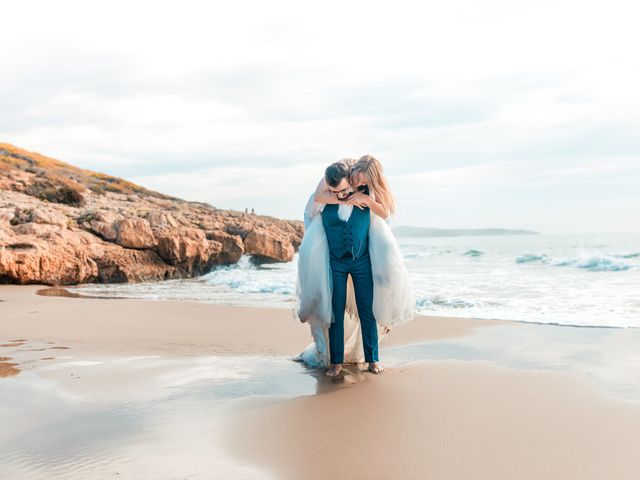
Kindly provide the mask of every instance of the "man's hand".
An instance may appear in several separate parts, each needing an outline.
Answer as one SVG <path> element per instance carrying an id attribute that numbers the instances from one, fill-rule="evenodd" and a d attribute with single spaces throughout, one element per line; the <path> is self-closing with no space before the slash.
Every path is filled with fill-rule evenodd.
<path id="1" fill-rule="evenodd" d="M 370 206 L 371 197 L 368 195 L 361 192 L 356 192 L 348 198 L 344 203 L 352 205 L 359 207 L 357 208 L 363 209 Z"/>

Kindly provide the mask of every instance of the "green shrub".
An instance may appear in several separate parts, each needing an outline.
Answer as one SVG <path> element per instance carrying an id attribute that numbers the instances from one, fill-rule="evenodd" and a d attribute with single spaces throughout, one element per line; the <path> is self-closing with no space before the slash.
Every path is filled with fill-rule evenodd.
<path id="1" fill-rule="evenodd" d="M 81 206 L 85 203 L 81 193 L 81 190 L 70 182 L 57 178 L 37 179 L 25 189 L 25 193 L 36 197 L 44 201 L 46 201 L 74 206 Z"/>
<path id="2" fill-rule="evenodd" d="M 94 184 L 90 186 L 89 189 L 95 193 L 100 195 L 104 195 L 105 194 L 105 190 L 103 186 L 102 185 Z"/>

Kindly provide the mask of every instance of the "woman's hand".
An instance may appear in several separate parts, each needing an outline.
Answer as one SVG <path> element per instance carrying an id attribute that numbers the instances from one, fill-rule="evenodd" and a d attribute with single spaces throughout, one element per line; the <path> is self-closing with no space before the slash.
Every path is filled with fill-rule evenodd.
<path id="1" fill-rule="evenodd" d="M 364 209 L 364 207 L 370 207 L 371 200 L 370 196 L 361 192 L 356 192 L 348 198 L 344 203 L 356 206 L 361 209 Z"/>
<path id="2" fill-rule="evenodd" d="M 361 192 L 355 192 L 345 203 L 357 206 L 362 209 L 367 206 L 371 211 L 383 219 L 387 219 L 389 215 L 389 210 L 382 204 L 376 201 L 371 196 Z"/>

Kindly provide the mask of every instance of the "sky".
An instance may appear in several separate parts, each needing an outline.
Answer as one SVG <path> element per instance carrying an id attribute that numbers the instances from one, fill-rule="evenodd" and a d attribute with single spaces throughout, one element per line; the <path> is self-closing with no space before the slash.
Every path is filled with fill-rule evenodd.
<path id="1" fill-rule="evenodd" d="M 154 190 L 220 207 L 301 220 L 304 205 L 329 164 L 342 158 L 370 154 L 380 158 L 399 207 L 391 224 L 446 228 L 525 228 L 546 234 L 640 232 L 640 62 L 639 3 L 631 1 L 499 0 L 299 2 L 135 1 L 86 2 L 22 0 L 3 4 L 3 39 L 0 43 L 0 140 L 86 168 L 120 176 Z"/>

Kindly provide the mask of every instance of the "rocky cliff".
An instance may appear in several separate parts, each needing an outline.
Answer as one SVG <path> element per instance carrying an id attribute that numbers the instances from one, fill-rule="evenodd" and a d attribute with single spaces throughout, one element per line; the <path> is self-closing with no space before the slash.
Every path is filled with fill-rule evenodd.
<path id="1" fill-rule="evenodd" d="M 215 208 L 207 203 L 191 202 L 149 190 L 123 179 L 84 169 L 0 142 L 0 283 L 65 285 L 92 282 L 134 282 L 200 276 L 217 265 L 235 263 L 245 253 L 260 261 L 291 261 L 300 244 L 303 233 L 303 223 Z"/>

